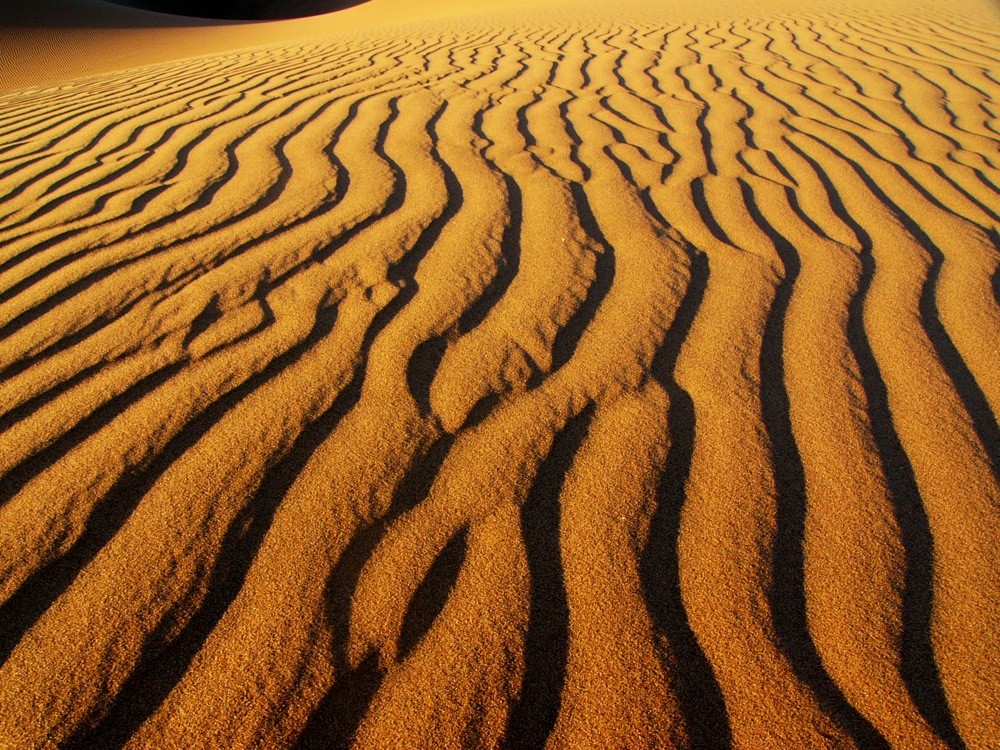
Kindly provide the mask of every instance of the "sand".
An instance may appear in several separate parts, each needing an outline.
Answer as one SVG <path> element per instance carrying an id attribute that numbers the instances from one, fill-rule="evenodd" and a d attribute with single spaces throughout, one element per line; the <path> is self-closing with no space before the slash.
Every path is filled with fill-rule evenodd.
<path id="1" fill-rule="evenodd" d="M 0 378 L 0 748 L 998 748 L 1000 721 L 1000 10 L 982 1 L 552 3 L 382 0 L 314 19 L 251 25 L 175 22 L 84 0 L 93 28 L 8 25 L 0 52 Z"/>

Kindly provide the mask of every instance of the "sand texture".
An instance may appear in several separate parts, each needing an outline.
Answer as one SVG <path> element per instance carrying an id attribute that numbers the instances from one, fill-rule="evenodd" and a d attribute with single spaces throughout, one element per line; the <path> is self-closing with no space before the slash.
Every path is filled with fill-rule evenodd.
<path id="1" fill-rule="evenodd" d="M 135 66 L 0 94 L 0 748 L 815 748 L 991 750 L 1000 736 L 1000 10 L 963 0 L 899 8 L 878 1 L 801 10 L 691 12 L 671 3 L 526 4 L 355 29 L 296 21 L 311 37 L 275 39 L 170 61 Z"/>

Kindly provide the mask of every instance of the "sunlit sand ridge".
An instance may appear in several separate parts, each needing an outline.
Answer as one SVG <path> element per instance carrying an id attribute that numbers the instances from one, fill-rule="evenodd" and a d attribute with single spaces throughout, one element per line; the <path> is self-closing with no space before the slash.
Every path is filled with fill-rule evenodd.
<path id="1" fill-rule="evenodd" d="M 987 6 L 957 2 L 906 13 L 830 5 L 826 11 L 697 17 L 644 7 L 547 6 L 322 35 L 117 72 L 0 96 L 0 748 L 51 747 L 994 748 L 1000 733 L 1000 303 L 999 14 Z"/>

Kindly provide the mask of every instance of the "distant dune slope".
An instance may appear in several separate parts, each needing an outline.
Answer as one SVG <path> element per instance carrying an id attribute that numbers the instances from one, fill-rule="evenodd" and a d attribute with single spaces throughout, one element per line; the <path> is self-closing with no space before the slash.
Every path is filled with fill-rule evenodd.
<path id="1" fill-rule="evenodd" d="M 0 747 L 261 748 L 283 747 L 820 748 L 992 748 L 1000 735 L 1000 234 L 1000 28 L 983 14 L 838 12 L 660 23 L 651 10 L 604 21 L 568 7 L 534 15 L 486 15 L 280 43 L 126 71 L 0 96 Z"/>

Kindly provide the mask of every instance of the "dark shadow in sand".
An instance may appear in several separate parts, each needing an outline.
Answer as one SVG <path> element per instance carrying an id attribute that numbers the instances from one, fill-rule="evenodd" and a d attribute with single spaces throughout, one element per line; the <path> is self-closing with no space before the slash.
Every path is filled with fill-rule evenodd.
<path id="1" fill-rule="evenodd" d="M 110 0 L 116 4 L 160 13 L 202 18 L 250 21 L 285 19 L 317 15 L 335 11 L 359 4 L 365 0 Z"/>
<path id="2" fill-rule="evenodd" d="M 305 17 L 333 12 L 361 4 L 367 0 L 36 0 L 32 2 L 14 3 L 4 8 L 0 28 L 104 29 L 133 29 L 172 28 L 254 22 Z"/>
<path id="3" fill-rule="evenodd" d="M 512 708 L 508 722 L 508 744 L 510 748 L 541 748 L 554 728 L 559 712 L 569 650 L 569 613 L 559 541 L 561 512 L 559 498 L 569 468 L 585 436 L 594 411 L 592 404 L 571 420 L 556 437 L 548 456 L 539 469 L 533 486 L 522 508 L 521 519 L 530 575 L 530 616 L 525 645 L 525 670 L 521 695 Z"/>

